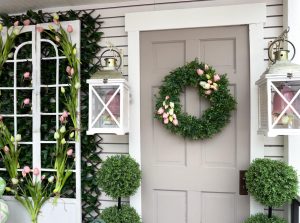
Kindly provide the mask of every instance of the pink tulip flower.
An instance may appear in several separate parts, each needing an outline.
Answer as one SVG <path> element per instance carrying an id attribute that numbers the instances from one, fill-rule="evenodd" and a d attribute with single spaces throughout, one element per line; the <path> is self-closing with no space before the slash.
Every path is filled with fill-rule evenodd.
<path id="1" fill-rule="evenodd" d="M 220 80 L 220 76 L 217 74 L 215 74 L 213 78 L 214 82 L 216 82 Z"/>
<path id="2" fill-rule="evenodd" d="M 19 26 L 19 21 L 15 21 L 14 24 L 15 28 L 17 26 Z"/>
<path id="3" fill-rule="evenodd" d="M 8 153 L 9 151 L 9 147 L 8 146 L 4 146 L 3 150 L 4 150 L 5 153 Z"/>
<path id="4" fill-rule="evenodd" d="M 29 98 L 25 98 L 23 102 L 24 105 L 29 105 L 30 103 L 30 99 Z"/>
<path id="5" fill-rule="evenodd" d="M 59 119 L 61 123 L 64 123 L 65 122 L 65 118 L 62 116 L 61 115 Z"/>
<path id="6" fill-rule="evenodd" d="M 70 75 L 73 76 L 75 72 L 74 68 L 72 67 L 70 71 Z"/>
<path id="7" fill-rule="evenodd" d="M 197 68 L 197 74 L 199 75 L 203 75 L 204 73 L 204 71 L 203 70 L 199 68 L 198 70 Z"/>
<path id="8" fill-rule="evenodd" d="M 210 90 L 206 90 L 205 93 L 207 95 L 209 95 L 213 92 Z"/>
<path id="9" fill-rule="evenodd" d="M 67 152 L 68 157 L 69 156 L 72 156 L 73 154 L 73 149 L 69 149 Z"/>
<path id="10" fill-rule="evenodd" d="M 164 113 L 164 109 L 161 107 L 160 107 L 157 112 L 157 114 L 161 115 L 162 114 Z"/>
<path id="11" fill-rule="evenodd" d="M 164 124 L 168 124 L 169 123 L 169 119 L 167 118 L 164 119 Z"/>
<path id="12" fill-rule="evenodd" d="M 167 119 L 169 115 L 167 113 L 163 113 L 163 118 L 166 119 Z"/>
<path id="13" fill-rule="evenodd" d="M 25 171 L 23 169 L 22 174 L 23 175 L 21 176 L 26 177 L 26 175 L 27 175 Z"/>
<path id="14" fill-rule="evenodd" d="M 73 28 L 72 25 L 68 25 L 67 28 L 67 32 L 72 33 L 73 32 Z"/>
<path id="15" fill-rule="evenodd" d="M 27 174 L 31 172 L 29 171 L 31 171 L 29 166 L 24 166 L 23 171 Z"/>
<path id="16" fill-rule="evenodd" d="M 29 26 L 31 22 L 29 19 L 27 19 L 23 21 L 24 26 Z"/>
<path id="17" fill-rule="evenodd" d="M 69 66 L 66 67 L 66 72 L 69 73 L 71 72 L 71 67 Z"/>
<path id="18" fill-rule="evenodd" d="M 23 75 L 24 80 L 25 79 L 29 79 L 30 77 L 30 72 L 25 72 Z"/>
<path id="19" fill-rule="evenodd" d="M 165 100 L 167 100 L 171 97 L 167 96 L 166 95 Z"/>
<path id="20" fill-rule="evenodd" d="M 34 168 L 33 173 L 33 175 L 37 176 L 41 173 L 40 172 L 38 168 Z"/>
<path id="21" fill-rule="evenodd" d="M 62 115 L 64 118 L 68 118 L 68 114 L 69 115 L 67 111 L 63 111 Z"/>
<path id="22" fill-rule="evenodd" d="M 38 32 L 42 33 L 44 30 L 44 28 L 42 27 L 38 27 L 36 28 Z"/>
<path id="23" fill-rule="evenodd" d="M 177 119 L 173 119 L 173 123 L 176 127 L 178 124 L 178 120 Z"/>

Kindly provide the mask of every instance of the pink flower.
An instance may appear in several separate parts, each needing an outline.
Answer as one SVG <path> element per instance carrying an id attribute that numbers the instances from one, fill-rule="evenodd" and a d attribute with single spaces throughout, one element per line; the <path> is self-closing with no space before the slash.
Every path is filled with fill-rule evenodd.
<path id="1" fill-rule="evenodd" d="M 162 114 L 164 113 L 164 109 L 161 107 L 160 107 L 157 112 L 157 114 L 161 115 Z"/>
<path id="2" fill-rule="evenodd" d="M 210 80 L 207 81 L 208 84 L 211 84 L 214 83 Z"/>
<path id="3" fill-rule="evenodd" d="M 8 153 L 9 151 L 9 147 L 8 146 L 4 146 L 3 150 L 4 150 L 5 153 Z"/>
<path id="4" fill-rule="evenodd" d="M 36 28 L 38 32 L 42 33 L 44 30 L 44 28 L 42 27 L 38 27 Z"/>
<path id="5" fill-rule="evenodd" d="M 216 73 L 213 77 L 214 82 L 216 82 L 220 80 L 220 76 L 217 74 Z"/>
<path id="6" fill-rule="evenodd" d="M 69 73 L 70 73 L 71 69 L 71 67 L 69 66 L 66 67 L 66 72 Z"/>
<path id="7" fill-rule="evenodd" d="M 67 111 L 63 111 L 62 115 L 64 118 L 68 118 L 68 114 L 69 115 Z"/>
<path id="8" fill-rule="evenodd" d="M 73 28 L 72 25 L 68 25 L 67 28 L 67 32 L 72 33 L 73 32 Z"/>
<path id="9" fill-rule="evenodd" d="M 23 21 L 24 26 L 29 26 L 31 22 L 29 19 L 27 19 Z"/>
<path id="10" fill-rule="evenodd" d="M 29 98 L 25 98 L 23 102 L 24 105 L 29 105 L 30 103 L 30 99 Z"/>
<path id="11" fill-rule="evenodd" d="M 26 177 L 27 174 L 26 173 L 23 169 L 22 172 L 22 176 L 25 177 Z"/>
<path id="12" fill-rule="evenodd" d="M 15 21 L 14 24 L 14 26 L 19 26 L 19 21 Z"/>
<path id="13" fill-rule="evenodd" d="M 204 71 L 203 70 L 199 68 L 198 70 L 197 68 L 197 74 L 200 75 L 204 74 Z"/>
<path id="14" fill-rule="evenodd" d="M 213 92 L 210 90 L 206 90 L 205 93 L 207 95 L 209 95 Z"/>
<path id="15" fill-rule="evenodd" d="M 70 75 L 73 76 L 75 72 L 74 68 L 72 67 L 70 71 Z"/>
<path id="16" fill-rule="evenodd" d="M 61 115 L 59 119 L 61 123 L 64 123 L 65 122 L 65 118 L 62 116 Z"/>
<path id="17" fill-rule="evenodd" d="M 40 172 L 38 168 L 34 168 L 33 173 L 33 175 L 38 176 Z"/>
<path id="18" fill-rule="evenodd" d="M 208 70 L 209 68 L 209 67 L 206 63 L 205 65 L 205 70 Z"/>
<path id="19" fill-rule="evenodd" d="M 173 119 L 173 123 L 176 127 L 178 124 L 178 120 L 177 119 Z"/>
<path id="20" fill-rule="evenodd" d="M 169 119 L 167 118 L 164 119 L 164 124 L 168 124 L 169 123 Z"/>
<path id="21" fill-rule="evenodd" d="M 24 166 L 23 171 L 27 174 L 31 172 L 29 171 L 31 171 L 29 166 Z"/>
<path id="22" fill-rule="evenodd" d="M 168 118 L 169 115 L 167 113 L 163 113 L 163 117 L 164 119 Z"/>
<path id="23" fill-rule="evenodd" d="M 24 80 L 25 79 L 29 79 L 30 77 L 30 72 L 25 72 L 23 75 Z"/>
<path id="24" fill-rule="evenodd" d="M 73 154 L 73 149 L 69 149 L 67 152 L 68 157 L 69 156 L 72 156 Z"/>
<path id="25" fill-rule="evenodd" d="M 167 96 L 166 95 L 165 100 L 167 100 L 171 97 Z"/>

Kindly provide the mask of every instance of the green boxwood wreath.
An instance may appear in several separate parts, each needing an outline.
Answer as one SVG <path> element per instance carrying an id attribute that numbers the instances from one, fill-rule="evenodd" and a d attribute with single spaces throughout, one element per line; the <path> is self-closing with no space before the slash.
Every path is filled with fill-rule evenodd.
<path id="1" fill-rule="evenodd" d="M 156 97 L 156 105 L 155 118 L 162 122 L 165 127 L 173 133 L 183 136 L 185 138 L 196 140 L 200 139 L 201 140 L 210 138 L 221 131 L 230 121 L 231 114 L 236 108 L 236 100 L 230 93 L 228 88 L 229 82 L 226 75 L 219 75 L 212 67 L 195 60 L 170 72 L 164 79 L 157 96 Z M 198 88 L 199 97 L 203 97 L 209 101 L 210 107 L 204 111 L 202 117 L 196 117 L 183 112 L 182 106 L 180 102 L 180 94 L 183 93 L 186 87 L 193 87 Z"/>

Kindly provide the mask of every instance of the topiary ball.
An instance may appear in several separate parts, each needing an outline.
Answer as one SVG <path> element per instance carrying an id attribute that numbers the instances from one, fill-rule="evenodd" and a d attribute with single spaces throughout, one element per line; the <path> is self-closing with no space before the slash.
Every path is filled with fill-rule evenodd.
<path id="1" fill-rule="evenodd" d="M 99 172 L 98 179 L 98 183 L 105 193 L 110 196 L 116 199 L 120 197 L 128 197 L 134 194 L 137 189 L 140 185 L 141 176 L 141 172 L 139 168 L 139 164 L 133 159 L 127 155 L 117 155 L 109 158 L 101 164 L 102 166 Z"/>
<path id="2" fill-rule="evenodd" d="M 134 208 L 133 208 L 128 205 L 122 205 L 122 208 L 119 210 L 117 206 L 107 208 L 102 211 L 101 218 L 105 223 L 141 223 L 141 219 L 139 215 L 137 213 Z"/>
<path id="3" fill-rule="evenodd" d="M 272 218 L 268 218 L 268 216 L 262 213 L 261 213 L 254 215 L 247 219 L 244 223 L 288 223 L 285 219 L 275 216 L 270 217 Z"/>
<path id="4" fill-rule="evenodd" d="M 250 194 L 254 196 L 256 200 L 264 205 L 271 207 L 278 207 L 282 206 L 286 202 L 290 201 L 297 196 L 298 186 L 298 180 L 296 171 L 292 167 L 281 161 L 266 159 L 257 159 L 252 162 L 246 174 L 246 186 Z"/>

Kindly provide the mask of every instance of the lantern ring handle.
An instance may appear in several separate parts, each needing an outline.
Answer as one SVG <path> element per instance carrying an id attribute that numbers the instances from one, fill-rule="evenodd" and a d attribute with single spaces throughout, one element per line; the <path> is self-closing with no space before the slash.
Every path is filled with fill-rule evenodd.
<path id="1" fill-rule="evenodd" d="M 103 51 L 101 55 L 100 56 L 100 66 L 103 67 L 104 67 L 102 63 L 102 60 L 101 60 L 106 52 L 111 52 L 111 51 L 115 52 L 120 59 L 120 61 L 118 67 L 116 69 L 118 70 L 121 66 L 122 62 L 122 58 L 120 53 L 116 50 L 112 49 L 108 49 L 104 51 Z"/>
<path id="2" fill-rule="evenodd" d="M 293 43 L 288 40 L 279 39 L 277 40 L 272 42 L 269 47 L 268 50 L 268 56 L 269 60 L 273 62 L 274 64 L 275 62 L 276 61 L 272 59 L 271 52 L 272 46 L 276 43 L 281 41 L 289 43 L 292 47 L 293 49 L 293 55 L 291 59 L 290 60 L 291 62 L 294 58 L 296 53 L 296 49 Z"/>

